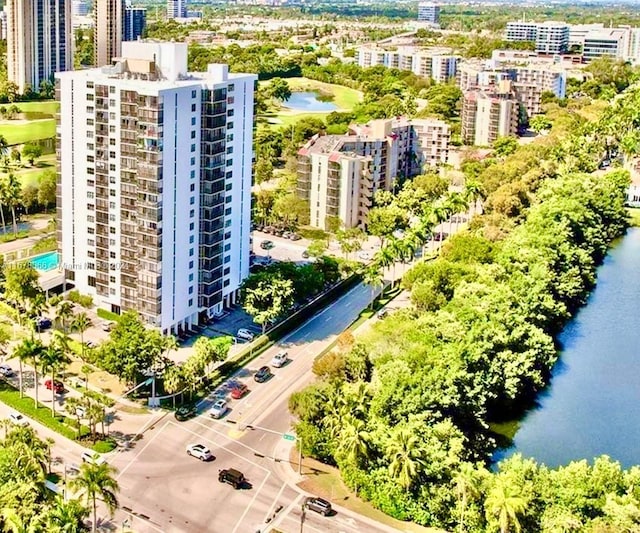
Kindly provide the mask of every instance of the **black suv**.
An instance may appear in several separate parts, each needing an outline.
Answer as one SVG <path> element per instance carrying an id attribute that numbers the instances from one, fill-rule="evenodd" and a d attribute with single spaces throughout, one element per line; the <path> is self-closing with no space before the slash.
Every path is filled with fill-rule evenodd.
<path id="1" fill-rule="evenodd" d="M 268 366 L 263 366 L 256 372 L 254 376 L 254 380 L 259 383 L 261 383 L 267 381 L 271 376 L 271 372 Z"/>
<path id="2" fill-rule="evenodd" d="M 305 502 L 305 506 L 310 510 L 312 510 L 324 516 L 329 516 L 332 512 L 332 508 L 330 502 L 321 498 L 315 497 L 308 497 Z"/>
<path id="3" fill-rule="evenodd" d="M 233 485 L 234 489 L 238 489 L 242 487 L 246 481 L 244 475 L 240 471 L 233 469 L 224 469 L 219 471 L 218 480 L 222 483 L 227 483 Z"/>
<path id="4" fill-rule="evenodd" d="M 197 410 L 195 405 L 191 405 L 189 406 L 182 406 L 177 409 L 174 414 L 175 418 L 179 421 L 185 421 L 196 416 L 197 414 Z"/>

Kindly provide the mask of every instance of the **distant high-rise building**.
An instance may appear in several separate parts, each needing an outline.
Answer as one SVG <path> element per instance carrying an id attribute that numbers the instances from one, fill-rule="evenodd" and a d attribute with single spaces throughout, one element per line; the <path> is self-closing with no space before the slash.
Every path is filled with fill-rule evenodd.
<path id="1" fill-rule="evenodd" d="M 91 294 L 98 306 L 116 313 L 135 309 L 147 323 L 167 333 L 179 333 L 236 302 L 240 286 L 249 273 L 254 110 L 254 92 L 258 76 L 251 74 L 229 73 L 227 65 L 211 64 L 206 72 L 187 74 L 187 43 L 160 43 L 136 41 L 122 43 L 122 58 L 116 65 L 58 74 L 56 90 L 61 107 L 57 132 L 59 175 L 57 194 L 58 245 L 66 278 L 82 293 Z"/>
<path id="2" fill-rule="evenodd" d="M 534 22 L 517 21 L 513 22 L 508 22 L 506 28 L 506 33 L 505 37 L 507 41 L 513 42 L 528 41 L 534 42 L 536 40 L 538 24 Z"/>
<path id="3" fill-rule="evenodd" d="M 629 49 L 630 37 L 634 34 L 627 28 L 617 28 L 615 29 L 607 29 L 591 32 L 585 36 L 583 48 L 583 54 L 584 60 L 588 62 L 601 57 L 605 56 L 620 60 L 632 59 L 629 56 Z"/>
<path id="4" fill-rule="evenodd" d="M 187 18 L 187 0 L 167 0 L 167 19 L 180 18 Z"/>
<path id="5" fill-rule="evenodd" d="M 440 5 L 430 2 L 420 2 L 418 6 L 418 21 L 427 22 L 434 24 L 439 24 L 440 9 Z"/>
<path id="6" fill-rule="evenodd" d="M 95 20 L 94 33 L 94 62 L 97 67 L 111 64 L 112 58 L 120 56 L 123 30 L 123 0 L 94 0 L 94 16 Z"/>
<path id="7" fill-rule="evenodd" d="M 5 8 L 7 15 L 7 56 L 8 80 L 17 84 L 19 92 L 24 92 L 28 86 L 37 91 L 42 81 L 53 79 L 54 73 L 70 70 L 73 64 L 71 18 L 71 0 L 8 0 Z"/>
<path id="8" fill-rule="evenodd" d="M 0 10 L 0 40 L 6 40 L 7 38 L 7 18 L 6 13 L 3 9 L 1 12 Z"/>
<path id="9" fill-rule="evenodd" d="M 563 22 L 547 21 L 538 25 L 536 39 L 535 38 L 536 48 L 536 52 L 546 54 L 563 54 L 568 52 L 569 44 L 569 25 Z"/>
<path id="10" fill-rule="evenodd" d="M 143 36 L 143 34 L 146 24 L 146 8 L 140 8 L 132 7 L 130 0 L 125 3 L 123 22 L 123 26 L 122 41 L 134 41 Z"/>
<path id="11" fill-rule="evenodd" d="M 86 16 L 89 12 L 89 8 L 86 0 L 73 0 L 72 5 L 72 16 L 76 17 L 79 16 Z"/>

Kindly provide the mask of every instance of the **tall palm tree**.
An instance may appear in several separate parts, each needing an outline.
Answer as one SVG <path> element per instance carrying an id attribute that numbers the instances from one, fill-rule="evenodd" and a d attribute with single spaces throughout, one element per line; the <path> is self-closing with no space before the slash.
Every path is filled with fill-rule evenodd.
<path id="1" fill-rule="evenodd" d="M 16 346 L 13 352 L 13 357 L 18 358 L 19 364 L 19 380 L 20 396 L 23 397 L 23 362 L 27 362 L 33 360 L 33 354 L 39 353 L 43 348 L 42 343 L 38 340 L 32 338 L 22 339 L 21 343 Z M 37 368 L 36 370 L 36 379 L 37 377 Z M 37 378 L 36 380 L 36 386 L 37 384 Z M 36 396 L 37 398 L 37 391 Z"/>
<path id="2" fill-rule="evenodd" d="M 421 468 L 424 464 L 424 451 L 420 442 L 413 428 L 401 426 L 392 433 L 387 444 L 386 452 L 390 460 L 388 469 L 391 476 L 408 492 L 411 486 L 418 476 Z"/>
<path id="3" fill-rule="evenodd" d="M 78 331 L 80 335 L 81 343 L 81 357 L 84 361 L 85 352 L 84 333 L 92 324 L 91 320 L 85 312 L 82 312 L 75 316 L 71 325 L 72 329 Z"/>
<path id="4" fill-rule="evenodd" d="M 349 415 L 341 420 L 342 428 L 339 435 L 338 448 L 338 453 L 344 457 L 349 463 L 357 466 L 370 455 L 370 437 L 369 433 L 366 429 L 366 422 Z"/>
<path id="5" fill-rule="evenodd" d="M 62 496 L 57 495 L 46 515 L 46 531 L 54 533 L 80 533 L 85 531 L 83 521 L 89 514 L 89 509 L 76 499 L 65 500 Z"/>
<path id="6" fill-rule="evenodd" d="M 6 181 L 0 178 L 0 218 L 2 222 L 3 232 L 6 236 L 7 231 L 5 218 L 4 214 L 4 207 L 6 204 L 5 200 L 7 195 L 6 188 Z"/>
<path id="7" fill-rule="evenodd" d="M 116 469 L 107 463 L 98 464 L 90 463 L 82 463 L 79 474 L 70 484 L 72 490 L 76 491 L 79 498 L 87 506 L 91 505 L 93 510 L 92 531 L 94 533 L 97 531 L 97 502 L 102 501 L 106 506 L 112 516 L 118 505 L 116 493 L 120 489 L 114 476 Z"/>
<path id="8" fill-rule="evenodd" d="M 363 275 L 363 280 L 365 284 L 371 286 L 371 296 L 370 307 L 373 308 L 373 304 L 375 299 L 375 287 L 384 287 L 384 281 L 381 269 L 378 266 L 370 265 L 365 271 Z"/>
<path id="9" fill-rule="evenodd" d="M 57 307 L 56 320 L 61 327 L 65 333 L 67 333 L 68 325 L 69 321 L 73 315 L 73 303 L 66 301 L 61 301 Z"/>
<path id="10" fill-rule="evenodd" d="M 75 397 L 70 397 L 65 400 L 65 407 L 68 413 L 73 415 L 76 417 L 78 434 L 77 438 L 80 439 L 82 436 L 81 415 L 80 417 L 81 412 L 80 408 L 86 409 L 86 403 L 83 398 Z"/>
<path id="11" fill-rule="evenodd" d="M 15 209 L 21 203 L 21 184 L 18 178 L 13 173 L 9 173 L 6 183 L 6 194 L 5 199 L 11 210 L 14 234 L 17 238 L 18 229 Z"/>
<path id="12" fill-rule="evenodd" d="M 51 388 L 52 398 L 52 402 L 51 406 L 52 414 L 55 418 L 55 399 L 56 393 L 54 384 L 59 368 L 68 361 L 66 355 L 57 343 L 53 342 L 43 350 L 41 358 L 42 367 L 45 372 L 48 370 L 50 372 L 52 385 Z"/>
<path id="13" fill-rule="evenodd" d="M 488 519 L 497 519 L 500 530 L 500 533 L 509 533 L 513 525 L 513 531 L 518 533 L 522 530 L 519 518 L 524 512 L 528 504 L 526 500 L 519 492 L 514 485 L 504 478 L 498 477 L 493 487 L 490 491 L 485 501 L 485 512 Z"/>
<path id="14" fill-rule="evenodd" d="M 172 365 L 165 369 L 163 376 L 163 384 L 165 392 L 169 394 L 175 394 L 181 391 L 186 387 L 186 383 L 183 377 L 181 369 L 176 365 Z M 176 398 L 175 395 L 172 397 L 174 410 L 176 406 Z"/>
<path id="15" fill-rule="evenodd" d="M 469 498 L 474 499 L 478 497 L 480 493 L 478 469 L 472 463 L 463 463 L 453 479 L 455 493 L 458 499 L 458 504 L 460 511 L 458 525 L 458 529 L 461 533 L 465 531 L 464 521 L 466 510 L 468 506 Z"/>

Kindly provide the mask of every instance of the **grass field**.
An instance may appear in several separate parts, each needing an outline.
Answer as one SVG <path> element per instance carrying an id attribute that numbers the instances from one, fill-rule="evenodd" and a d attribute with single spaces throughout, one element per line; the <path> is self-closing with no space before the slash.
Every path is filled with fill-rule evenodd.
<path id="1" fill-rule="evenodd" d="M 52 115 L 52 119 L 54 114 L 58 112 L 59 108 L 59 102 L 51 100 L 47 101 L 21 102 L 16 103 L 16 104 L 22 112 L 35 112 L 48 113 Z"/>
<path id="2" fill-rule="evenodd" d="M 16 121 L 0 121 L 0 131 L 9 145 L 20 144 L 26 143 L 32 141 L 54 137 L 56 132 L 56 128 L 55 119 L 43 119 L 27 122 L 16 123 Z"/>

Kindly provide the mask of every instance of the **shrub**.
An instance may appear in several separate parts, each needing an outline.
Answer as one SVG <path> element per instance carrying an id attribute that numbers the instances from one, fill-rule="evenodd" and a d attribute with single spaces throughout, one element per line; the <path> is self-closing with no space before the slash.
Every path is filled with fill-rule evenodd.
<path id="1" fill-rule="evenodd" d="M 68 293 L 67 299 L 72 302 L 80 305 L 85 308 L 91 308 L 93 305 L 93 298 L 89 295 L 83 295 L 77 290 L 73 290 Z"/>
<path id="2" fill-rule="evenodd" d="M 99 453 L 107 453 L 111 451 L 116 448 L 116 442 L 111 439 L 106 439 L 96 442 L 92 447 L 93 450 Z"/>

